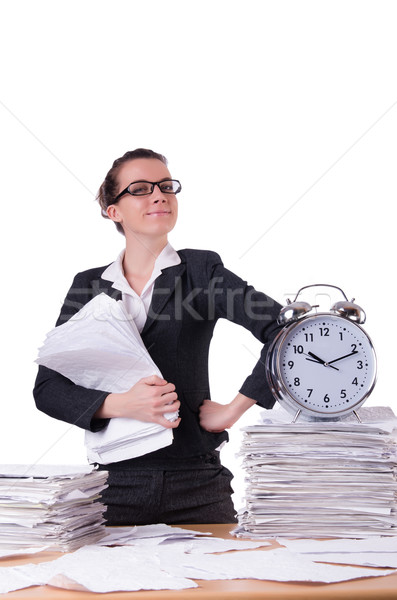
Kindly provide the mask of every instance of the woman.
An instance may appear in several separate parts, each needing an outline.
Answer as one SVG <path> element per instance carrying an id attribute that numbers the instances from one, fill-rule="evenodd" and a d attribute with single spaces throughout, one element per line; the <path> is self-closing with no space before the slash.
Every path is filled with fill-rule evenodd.
<path id="1" fill-rule="evenodd" d="M 34 392 L 37 407 L 49 415 L 92 431 L 100 431 L 111 418 L 126 417 L 160 424 L 175 431 L 173 444 L 144 456 L 100 467 L 109 470 L 109 487 L 103 494 L 108 524 L 185 523 L 230 523 L 236 520 L 231 495 L 231 473 L 220 464 L 218 448 L 229 439 L 225 429 L 231 427 L 248 408 L 257 403 L 269 409 L 274 402 L 266 381 L 263 363 L 268 346 L 276 331 L 275 320 L 281 307 L 270 298 L 256 291 L 224 267 L 219 256 L 213 252 L 198 250 L 175 251 L 168 242 L 168 234 L 176 224 L 178 209 L 176 194 L 182 189 L 179 181 L 173 180 L 163 156 L 150 150 L 139 149 L 128 152 L 114 162 L 99 191 L 98 198 L 103 216 L 113 221 L 126 240 L 125 249 L 113 264 L 80 273 L 76 276 L 65 300 L 57 325 L 66 321 L 94 296 L 103 292 L 122 302 L 137 325 L 145 346 L 165 379 L 153 376 L 141 380 L 125 393 L 92 390 L 76 385 L 58 373 L 40 366 Z M 226 318 L 249 329 L 264 345 L 261 358 L 232 402 L 224 406 L 209 400 L 208 351 L 217 318 Z M 179 410 L 180 417 L 172 423 L 163 414 Z"/>

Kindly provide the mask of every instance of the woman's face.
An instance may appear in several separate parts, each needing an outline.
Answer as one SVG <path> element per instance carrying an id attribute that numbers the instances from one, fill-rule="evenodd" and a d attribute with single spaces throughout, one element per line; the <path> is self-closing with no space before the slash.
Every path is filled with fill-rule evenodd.
<path id="1" fill-rule="evenodd" d="M 176 223 L 178 212 L 177 200 L 175 194 L 163 194 L 156 185 L 152 194 L 143 196 L 133 196 L 127 193 L 115 204 L 108 207 L 107 214 L 113 220 L 121 223 L 126 236 L 130 233 L 136 235 L 146 235 L 152 237 L 164 237 L 173 229 Z M 131 182 L 140 181 L 158 182 L 165 179 L 171 179 L 170 173 L 166 165 L 159 160 L 142 158 L 129 161 L 123 164 L 118 175 L 118 187 L 117 194 L 124 190 Z"/>

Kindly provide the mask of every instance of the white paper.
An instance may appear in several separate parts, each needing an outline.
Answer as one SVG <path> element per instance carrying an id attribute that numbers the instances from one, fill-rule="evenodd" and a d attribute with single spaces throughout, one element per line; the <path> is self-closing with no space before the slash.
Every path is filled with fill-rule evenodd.
<path id="1" fill-rule="evenodd" d="M 371 567 L 392 568 L 397 569 L 397 553 L 377 553 L 342 553 L 341 554 L 333 553 L 312 554 L 308 553 L 303 555 L 313 561 L 328 563 L 356 565 Z"/>
<path id="2" fill-rule="evenodd" d="M 92 466 L 86 464 L 82 465 L 78 464 L 74 465 L 58 465 L 36 464 L 29 465 L 23 464 L 2 464 L 0 467 L 0 481 L 2 477 L 19 477 L 42 478 L 47 478 L 52 477 L 57 478 L 68 478 L 73 479 L 80 475 L 91 473 L 93 470 Z"/>
<path id="3" fill-rule="evenodd" d="M 378 570 L 321 564 L 313 562 L 305 557 L 294 554 L 285 549 L 258 551 L 238 551 L 222 555 L 216 554 L 187 553 L 169 546 L 153 548 L 133 547 L 129 546 L 110 548 L 95 546 L 88 546 L 49 562 L 12 567 L 4 567 L 0 569 L 0 594 L 25 587 L 49 584 L 70 589 L 84 590 L 102 593 L 114 591 L 131 591 L 156 589 L 181 589 L 198 587 L 190 578 L 202 580 L 247 579 L 269 580 L 289 582 L 321 582 L 328 583 L 353 579 L 386 575 L 395 572 L 391 570 Z"/>
<path id="4" fill-rule="evenodd" d="M 263 411 L 261 424 L 245 427 L 240 453 L 246 475 L 245 506 L 238 515 L 239 524 L 234 533 L 240 537 L 319 538 L 330 537 L 354 538 L 358 537 L 397 536 L 397 420 L 389 407 L 368 407 L 359 411 L 362 423 L 353 416 L 343 421 L 298 421 L 291 424 L 291 417 L 284 410 Z"/>
<path id="5" fill-rule="evenodd" d="M 314 561 L 342 564 L 360 565 L 367 566 L 389 568 L 397 568 L 397 537 L 380 537 L 376 538 L 356 539 L 320 540 L 277 540 L 291 551 L 301 554 Z"/>
<path id="6" fill-rule="evenodd" d="M 39 352 L 36 362 L 60 373 L 75 383 L 84 387 L 116 393 L 125 392 L 142 378 L 153 375 L 162 376 L 158 368 L 152 360 L 133 321 L 126 312 L 121 301 L 117 301 L 102 293 L 95 297 L 65 323 L 51 330 Z M 143 455 L 171 444 L 173 439 L 173 430 L 154 423 L 144 423 L 133 419 L 113 418 L 105 429 L 97 432 L 86 431 L 85 438 L 89 462 L 107 464 Z M 166 418 L 173 420 L 177 418 L 177 413 L 164 413 Z"/>
<path id="7" fill-rule="evenodd" d="M 378 571 L 352 567 L 319 564 L 280 548 L 275 550 L 242 552 L 235 552 L 224 555 L 209 555 L 185 554 L 181 553 L 177 556 L 166 549 L 160 550 L 162 568 L 179 577 L 191 577 L 195 579 L 213 580 L 228 579 L 254 579 L 291 582 L 321 582 L 328 583 L 366 577 L 370 577 L 389 574 L 393 572 L 392 570 Z"/>
<path id="8" fill-rule="evenodd" d="M 107 487 L 107 472 L 96 470 L 86 465 L 81 466 L 21 465 L 0 465 L 0 550 L 3 556 L 11 555 L 17 552 L 33 552 L 37 548 L 48 548 L 62 551 L 73 550 L 85 544 L 99 541 L 105 534 L 104 506 L 99 500 L 101 491 Z"/>
<path id="9" fill-rule="evenodd" d="M 105 545 L 123 545 L 136 544 L 146 540 L 153 540 L 153 544 L 157 545 L 163 541 L 173 539 L 182 540 L 205 536 L 211 536 L 212 534 L 208 532 L 202 532 L 160 523 L 140 526 L 126 527 L 120 526 L 112 527 L 110 526 L 106 527 L 107 534 L 98 544 Z"/>
<path id="10" fill-rule="evenodd" d="M 216 538 L 195 538 L 187 540 L 178 540 L 168 539 L 162 542 L 161 546 L 168 546 L 172 544 L 173 549 L 182 551 L 191 554 L 200 554 L 223 553 L 236 550 L 240 550 L 255 549 L 271 545 L 270 543 L 265 541 L 257 542 Z"/>
<path id="11" fill-rule="evenodd" d="M 285 546 L 291 551 L 304 554 L 307 553 L 313 554 L 330 553 L 372 553 L 370 552 L 379 553 L 383 552 L 388 553 L 397 552 L 397 537 L 375 537 L 360 539 L 346 539 L 324 540 L 291 540 L 281 539 L 276 541 Z"/>
<path id="12" fill-rule="evenodd" d="M 43 585 L 66 586 L 70 589 L 84 590 L 103 593 L 114 591 L 128 591 L 170 589 L 183 589 L 197 587 L 196 583 L 187 579 L 168 574 L 160 569 L 159 557 L 150 549 L 127 547 L 108 548 L 92 546 L 87 546 L 72 553 L 61 557 L 53 561 L 14 567 L 4 567 L 0 569 L 0 593 L 6 593 L 10 591 L 34 585 Z"/>
<path id="13" fill-rule="evenodd" d="M 172 551 L 178 550 L 191 553 L 194 552 L 201 553 L 224 552 L 231 550 L 253 549 L 270 545 L 270 543 L 265 541 L 257 542 L 243 541 L 232 539 L 225 539 L 210 537 L 211 533 L 200 532 L 183 528 L 173 527 L 163 524 L 157 524 L 153 525 L 128 527 L 107 527 L 108 534 L 99 541 L 98 545 L 112 546 L 119 545 L 151 546 L 168 545 L 172 544 Z"/>

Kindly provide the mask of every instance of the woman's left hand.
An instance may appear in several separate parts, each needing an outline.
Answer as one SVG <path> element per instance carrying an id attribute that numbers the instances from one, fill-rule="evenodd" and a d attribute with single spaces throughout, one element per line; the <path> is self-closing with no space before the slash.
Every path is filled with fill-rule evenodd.
<path id="1" fill-rule="evenodd" d="M 255 401 L 239 393 L 231 403 L 227 404 L 222 404 L 209 400 L 204 400 L 202 405 L 200 406 L 199 413 L 200 424 L 203 429 L 213 433 L 217 433 L 229 428 L 237 421 L 248 408 L 255 404 Z"/>
<path id="2" fill-rule="evenodd" d="M 200 406 L 199 413 L 200 424 L 202 428 L 210 432 L 220 432 L 232 426 L 234 422 L 230 408 L 231 404 L 224 405 L 207 399 L 202 402 L 204 403 Z"/>

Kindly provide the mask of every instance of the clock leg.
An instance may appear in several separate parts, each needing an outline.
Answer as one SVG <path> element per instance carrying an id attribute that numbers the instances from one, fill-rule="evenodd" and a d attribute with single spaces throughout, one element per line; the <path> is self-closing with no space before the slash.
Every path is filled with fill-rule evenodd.
<path id="1" fill-rule="evenodd" d="M 295 423 L 297 420 L 301 412 L 300 408 L 295 415 L 293 421 L 291 422 Z"/>
<path id="2" fill-rule="evenodd" d="M 353 410 L 353 412 L 359 422 L 362 423 L 362 422 L 357 412 L 355 411 L 357 410 Z"/>

